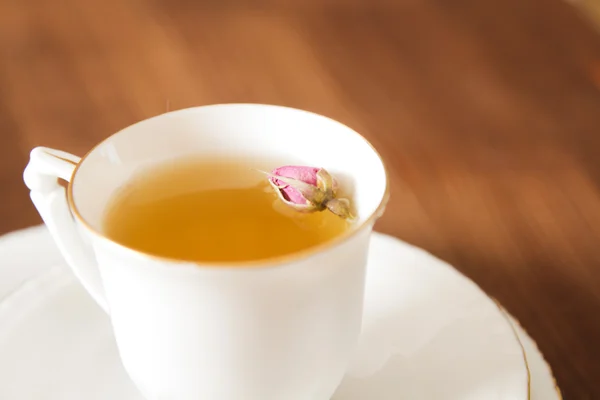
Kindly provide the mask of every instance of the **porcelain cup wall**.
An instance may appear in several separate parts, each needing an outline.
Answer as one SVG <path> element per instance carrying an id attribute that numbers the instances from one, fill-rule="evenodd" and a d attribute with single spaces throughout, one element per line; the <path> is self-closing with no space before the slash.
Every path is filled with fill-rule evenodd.
<path id="1" fill-rule="evenodd" d="M 40 147 L 33 149 L 24 177 L 34 203 L 68 263 L 85 288 L 110 317 L 121 359 L 130 377 L 144 395 L 151 400 L 328 400 L 343 377 L 360 333 L 368 243 L 374 222 L 383 212 L 388 195 L 386 171 L 378 154 L 364 138 L 346 126 L 320 115 L 284 107 L 246 104 L 229 104 L 193 108 L 167 113 L 132 125 L 104 140 L 81 159 L 65 152 Z M 349 190 L 358 215 L 355 228 L 333 241 L 303 252 L 262 262 L 245 264 L 202 264 L 157 257 L 130 249 L 105 237 L 102 226 L 103 216 L 110 199 L 134 174 L 152 165 L 177 158 L 212 156 L 222 154 L 301 159 L 304 164 L 327 168 Z M 58 179 L 69 181 L 66 194 Z"/>

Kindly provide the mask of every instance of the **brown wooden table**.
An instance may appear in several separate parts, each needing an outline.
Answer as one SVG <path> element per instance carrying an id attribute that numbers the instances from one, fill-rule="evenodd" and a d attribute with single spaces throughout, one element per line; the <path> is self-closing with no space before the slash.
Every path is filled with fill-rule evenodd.
<path id="1" fill-rule="evenodd" d="M 390 166 L 393 199 L 378 229 L 422 247 L 447 260 L 500 301 L 534 337 L 554 369 L 566 400 L 600 399 L 600 99 L 600 35 L 570 4 L 556 0 L 382 0 L 374 2 L 354 0 L 223 1 L 163 0 L 62 0 L 0 1 L 0 189 L 3 201 L 0 210 L 0 234 L 40 222 L 20 178 L 30 148 L 42 144 L 80 154 L 121 127 L 168 110 L 220 102 L 259 102 L 280 104 L 312 110 L 340 120 L 359 130 L 375 144 Z"/>

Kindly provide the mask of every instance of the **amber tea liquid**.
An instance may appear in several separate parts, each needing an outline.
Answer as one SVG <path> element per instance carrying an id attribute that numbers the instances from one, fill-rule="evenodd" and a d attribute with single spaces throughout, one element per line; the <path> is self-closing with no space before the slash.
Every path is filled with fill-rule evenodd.
<path id="1" fill-rule="evenodd" d="M 112 200 L 105 216 L 103 227 L 104 232 L 110 239 L 133 249 L 159 256 L 198 262 L 234 262 L 266 259 L 300 251 L 330 240 L 349 229 L 349 222 L 327 211 L 305 214 L 291 209 L 280 201 L 265 176 L 256 170 L 269 170 L 280 165 L 262 160 L 236 159 L 203 160 L 191 159 L 166 163 L 147 170 L 134 177 Z"/>

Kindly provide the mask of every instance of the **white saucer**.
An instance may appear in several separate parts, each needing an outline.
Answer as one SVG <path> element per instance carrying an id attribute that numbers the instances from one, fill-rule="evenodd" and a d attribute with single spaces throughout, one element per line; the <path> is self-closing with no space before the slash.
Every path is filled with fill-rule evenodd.
<path id="1" fill-rule="evenodd" d="M 438 399 L 551 400 L 560 399 L 551 372 L 532 340 L 518 327 L 513 327 L 500 309 L 470 281 L 444 263 L 421 250 L 384 235 L 374 234 L 369 264 L 363 335 L 353 364 L 333 400 L 395 400 L 399 399 L 424 400 Z M 120 365 L 111 333 L 109 320 L 87 295 L 64 266 L 52 267 L 46 263 L 44 274 L 26 283 L 0 303 L 0 400 L 52 400 L 89 399 L 132 400 L 141 399 Z M 0 282 L 9 272 L 9 263 L 28 257 L 43 265 L 44 260 L 55 260 L 56 250 L 45 247 L 48 240 L 47 233 L 37 228 L 16 241 L 13 236 L 13 248 L 21 248 L 20 257 L 14 251 L 8 258 L 0 240 Z M 527 353 L 526 364 L 521 345 Z"/>

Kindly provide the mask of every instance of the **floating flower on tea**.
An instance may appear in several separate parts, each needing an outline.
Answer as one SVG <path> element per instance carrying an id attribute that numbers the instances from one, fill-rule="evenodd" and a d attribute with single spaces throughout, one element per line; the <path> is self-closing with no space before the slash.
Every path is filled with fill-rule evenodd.
<path id="1" fill-rule="evenodd" d="M 349 200 L 344 198 L 337 198 L 337 183 L 333 177 L 323 168 L 310 167 L 306 166 L 282 166 L 267 174 L 269 177 L 269 181 L 276 191 L 279 197 L 283 202 L 297 211 L 308 212 L 322 211 L 326 209 L 343 218 L 353 218 L 351 213 Z"/>

